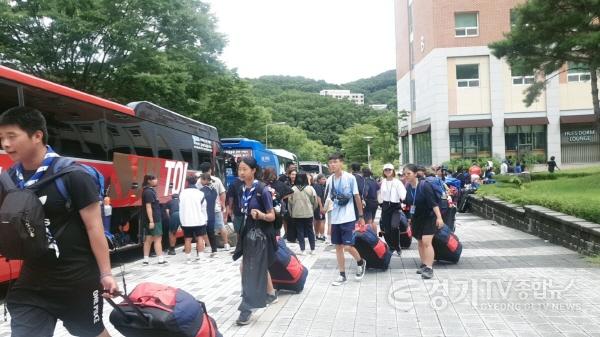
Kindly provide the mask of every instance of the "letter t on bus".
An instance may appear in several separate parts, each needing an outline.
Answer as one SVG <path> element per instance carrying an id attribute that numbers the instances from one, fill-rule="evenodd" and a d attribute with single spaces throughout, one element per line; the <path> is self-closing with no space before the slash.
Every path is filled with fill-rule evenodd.
<path id="1" fill-rule="evenodd" d="M 169 194 L 169 185 L 171 181 L 172 172 L 176 165 L 176 162 L 174 161 L 165 161 L 165 168 L 167 168 L 167 176 L 165 181 L 164 196 L 168 196 Z"/>

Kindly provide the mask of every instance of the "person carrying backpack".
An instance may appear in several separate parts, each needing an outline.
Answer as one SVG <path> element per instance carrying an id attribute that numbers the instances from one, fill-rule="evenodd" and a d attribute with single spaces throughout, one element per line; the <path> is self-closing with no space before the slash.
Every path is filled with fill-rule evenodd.
<path id="1" fill-rule="evenodd" d="M 315 234 L 313 228 L 313 221 L 314 211 L 318 208 L 317 195 L 313 187 L 308 184 L 308 179 L 306 173 L 299 173 L 296 178 L 294 187 L 292 188 L 294 192 L 288 199 L 290 214 L 293 226 L 296 228 L 298 241 L 301 251 L 300 255 L 305 255 L 305 237 L 308 238 L 311 251 L 310 254 L 314 254 L 315 246 Z"/>
<path id="2" fill-rule="evenodd" d="M 0 252 L 4 257 L 24 260 L 19 278 L 8 291 L 6 301 L 11 317 L 11 336 L 52 336 L 58 319 L 71 334 L 79 336 L 110 336 L 103 324 L 103 296 L 114 294 L 120 290 L 111 272 L 108 247 L 102 223 L 100 201 L 101 192 L 96 181 L 83 165 L 74 163 L 56 170 L 56 165 L 69 159 L 60 157 L 48 144 L 48 133 L 45 119 L 40 111 L 27 107 L 14 107 L 0 114 L 0 136 L 2 148 L 15 163 L 10 169 L 2 173 L 0 188 L 0 218 L 2 222 L 0 237 Z M 10 235 L 10 230 L 25 223 L 29 235 L 26 239 L 17 235 Z M 58 185 L 64 186 L 64 191 L 75 198 L 69 198 L 59 191 Z M 18 212 L 26 212 L 30 215 L 26 220 Z M 19 251 L 16 246 L 24 248 Z"/>

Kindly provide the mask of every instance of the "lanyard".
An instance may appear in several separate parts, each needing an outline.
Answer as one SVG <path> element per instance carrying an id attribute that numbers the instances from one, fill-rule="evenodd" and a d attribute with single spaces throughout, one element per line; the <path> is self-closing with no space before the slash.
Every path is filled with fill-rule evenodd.
<path id="1" fill-rule="evenodd" d="M 414 190 L 411 185 L 411 191 L 412 201 L 413 203 L 411 204 L 415 205 L 416 203 L 416 198 L 419 187 L 420 186 L 419 183 L 418 183 L 416 188 Z"/>

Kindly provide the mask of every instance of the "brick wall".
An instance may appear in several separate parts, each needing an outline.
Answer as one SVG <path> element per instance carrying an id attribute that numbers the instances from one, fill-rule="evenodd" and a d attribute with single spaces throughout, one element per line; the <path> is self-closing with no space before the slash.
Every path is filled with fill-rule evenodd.
<path id="1" fill-rule="evenodd" d="M 509 203 L 493 197 L 482 197 L 476 196 L 470 196 L 471 209 L 474 213 L 503 225 L 523 231 L 578 252 L 585 255 L 592 256 L 600 254 L 600 225 L 539 206 L 532 205 L 523 207 Z"/>

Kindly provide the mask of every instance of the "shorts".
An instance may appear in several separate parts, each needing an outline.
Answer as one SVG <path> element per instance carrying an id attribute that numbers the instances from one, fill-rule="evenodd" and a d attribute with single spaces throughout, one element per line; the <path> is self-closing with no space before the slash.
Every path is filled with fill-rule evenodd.
<path id="1" fill-rule="evenodd" d="M 154 223 L 154 227 L 151 231 L 151 229 L 149 229 L 149 224 L 144 225 L 145 235 L 149 236 L 162 237 L 163 233 L 162 223 L 158 222 L 156 222 Z"/>
<path id="2" fill-rule="evenodd" d="M 320 212 L 320 208 L 317 208 L 314 212 L 314 220 L 321 221 L 325 220 L 325 214 L 323 214 Z"/>
<path id="3" fill-rule="evenodd" d="M 207 226 L 205 225 L 203 226 L 183 227 L 182 227 L 184 234 L 184 238 L 193 238 L 195 237 L 207 235 Z"/>
<path id="4" fill-rule="evenodd" d="M 332 224 L 331 237 L 331 243 L 337 245 L 354 245 L 354 235 L 353 235 L 355 228 L 355 221 L 339 224 Z"/>
<path id="5" fill-rule="evenodd" d="M 76 336 L 93 337 L 97 336 L 104 331 L 103 318 L 103 309 L 102 286 L 96 281 L 74 285 L 68 292 L 38 291 L 27 289 L 15 289 L 10 292 L 7 306 L 11 316 L 11 324 L 12 336 L 25 336 L 48 337 L 53 336 L 57 320 L 60 319 L 69 333 Z M 21 298 L 26 300 L 20 302 Z"/>
<path id="6" fill-rule="evenodd" d="M 218 231 L 224 228 L 223 213 L 219 211 L 220 212 L 215 212 L 214 230 Z"/>
<path id="7" fill-rule="evenodd" d="M 379 206 L 370 207 L 372 206 L 366 206 L 364 209 L 364 216 L 365 220 L 373 220 L 375 217 L 378 207 Z"/>
<path id="8" fill-rule="evenodd" d="M 437 232 L 437 228 L 435 222 L 435 218 L 431 218 L 419 218 L 417 221 L 413 220 L 412 223 L 412 231 L 413 235 L 417 240 L 421 240 L 422 236 L 433 235 Z"/>
<path id="9" fill-rule="evenodd" d="M 174 233 L 178 230 L 179 226 L 181 225 L 180 222 L 179 212 L 175 212 L 171 214 L 169 225 L 169 232 Z"/>

